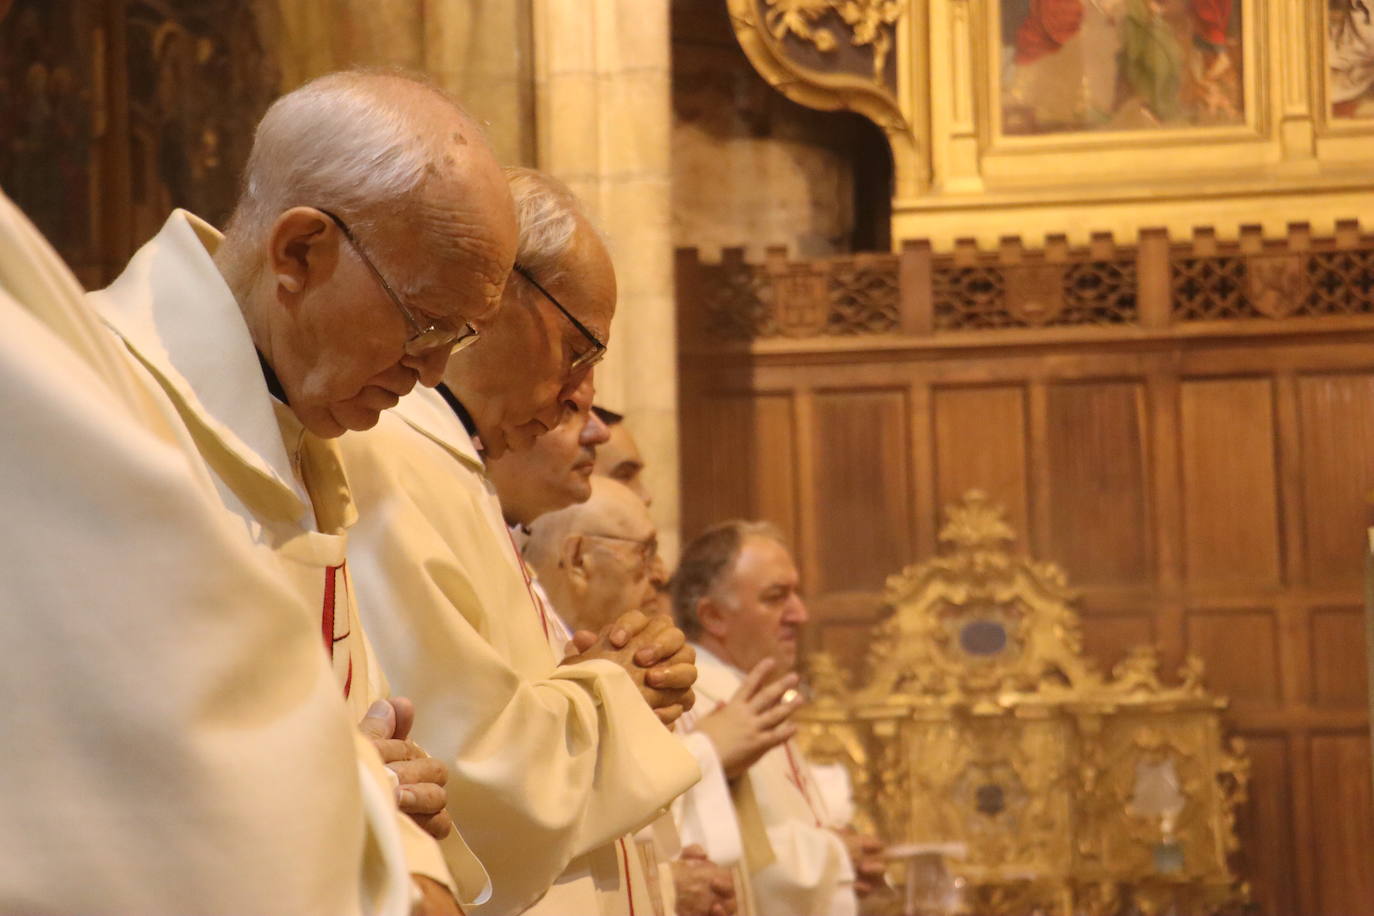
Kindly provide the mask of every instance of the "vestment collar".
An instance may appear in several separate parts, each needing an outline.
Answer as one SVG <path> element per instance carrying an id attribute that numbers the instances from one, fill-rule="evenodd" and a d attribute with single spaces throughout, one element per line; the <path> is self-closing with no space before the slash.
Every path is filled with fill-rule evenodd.
<path id="1" fill-rule="evenodd" d="M 485 466 L 472 435 L 467 430 L 441 394 L 432 389 L 419 386 L 402 399 L 393 411 L 415 430 L 430 439 L 476 471 L 485 478 Z"/>
<path id="2" fill-rule="evenodd" d="M 282 520 L 300 520 L 307 512 L 310 500 L 295 477 L 251 336 L 237 301 L 211 258 L 223 238 L 217 230 L 187 211 L 175 210 L 155 237 L 142 247 L 114 284 L 89 296 L 95 308 L 166 391 L 213 467 L 227 459 L 238 466 L 232 484 L 250 489 L 243 497 Z"/>

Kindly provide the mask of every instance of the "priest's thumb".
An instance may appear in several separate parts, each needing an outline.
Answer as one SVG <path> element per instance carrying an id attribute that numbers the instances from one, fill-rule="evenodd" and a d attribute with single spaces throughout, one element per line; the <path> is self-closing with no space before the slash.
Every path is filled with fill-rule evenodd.
<path id="1" fill-rule="evenodd" d="M 385 700 L 379 700 L 371 705 L 364 717 L 359 724 L 359 729 L 364 735 L 376 739 L 389 739 L 395 734 L 396 720 L 396 712 L 390 703 Z"/>

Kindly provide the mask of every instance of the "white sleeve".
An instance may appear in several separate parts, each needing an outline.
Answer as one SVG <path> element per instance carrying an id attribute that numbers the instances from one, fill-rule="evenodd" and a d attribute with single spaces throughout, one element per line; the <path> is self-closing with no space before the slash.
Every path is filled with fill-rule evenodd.
<path id="1" fill-rule="evenodd" d="M 702 773 L 702 780 L 673 803 L 673 814 L 683 846 L 695 844 L 703 847 L 711 861 L 728 868 L 742 860 L 742 845 L 739 826 L 729 786 L 717 753 L 709 737 L 698 731 L 678 735 L 695 759 Z"/>

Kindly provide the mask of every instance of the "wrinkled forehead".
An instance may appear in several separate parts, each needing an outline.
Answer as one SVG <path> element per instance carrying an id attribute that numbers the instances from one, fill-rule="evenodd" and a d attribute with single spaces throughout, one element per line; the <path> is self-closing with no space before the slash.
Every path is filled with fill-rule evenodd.
<path id="1" fill-rule="evenodd" d="M 794 587 L 798 584 L 799 575 L 789 549 L 769 536 L 749 535 L 743 540 L 730 577 L 738 584 L 751 588 L 766 588 L 775 585 L 786 585 Z"/>
<path id="2" fill-rule="evenodd" d="M 546 288 L 576 319 L 582 323 L 604 344 L 609 342 L 612 322 L 617 304 L 617 287 L 615 269 L 605 245 L 589 223 L 579 219 L 578 227 L 567 251 L 560 262 L 560 269 L 553 282 L 544 284 Z"/>
<path id="3" fill-rule="evenodd" d="M 505 182 L 438 180 L 429 183 L 409 222 L 416 236 L 409 254 L 411 274 L 419 288 L 415 293 L 429 300 L 454 304 L 450 311 L 467 320 L 491 320 L 499 306 L 515 258 L 517 233 L 514 209 Z"/>

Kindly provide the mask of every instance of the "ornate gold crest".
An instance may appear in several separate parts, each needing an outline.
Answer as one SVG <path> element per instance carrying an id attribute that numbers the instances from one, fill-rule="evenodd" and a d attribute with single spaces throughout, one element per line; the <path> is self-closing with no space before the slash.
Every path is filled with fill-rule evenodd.
<path id="1" fill-rule="evenodd" d="M 810 754 L 849 767 L 861 823 L 894 844 L 964 847 L 968 855 L 951 866 L 964 883 L 964 906 L 980 913 L 1126 914 L 1140 912 L 1209 912 L 1243 899 L 1246 892 L 1229 869 L 1228 856 L 1235 849 L 1234 812 L 1245 796 L 1249 770 L 1240 743 L 1222 744 L 1220 716 L 1226 701 L 1205 693 L 1200 660 L 1189 658 L 1171 685 L 1161 681 L 1156 650 L 1139 646 L 1105 676 L 1083 657 L 1075 594 L 1059 567 L 1011 553 L 1015 536 L 1001 509 L 976 490 L 946 510 L 941 555 L 889 577 L 885 597 L 892 614 L 872 633 L 869 683 L 850 688 L 831 659 L 821 654 L 810 659 L 814 703 L 801 713 L 801 739 Z"/>

